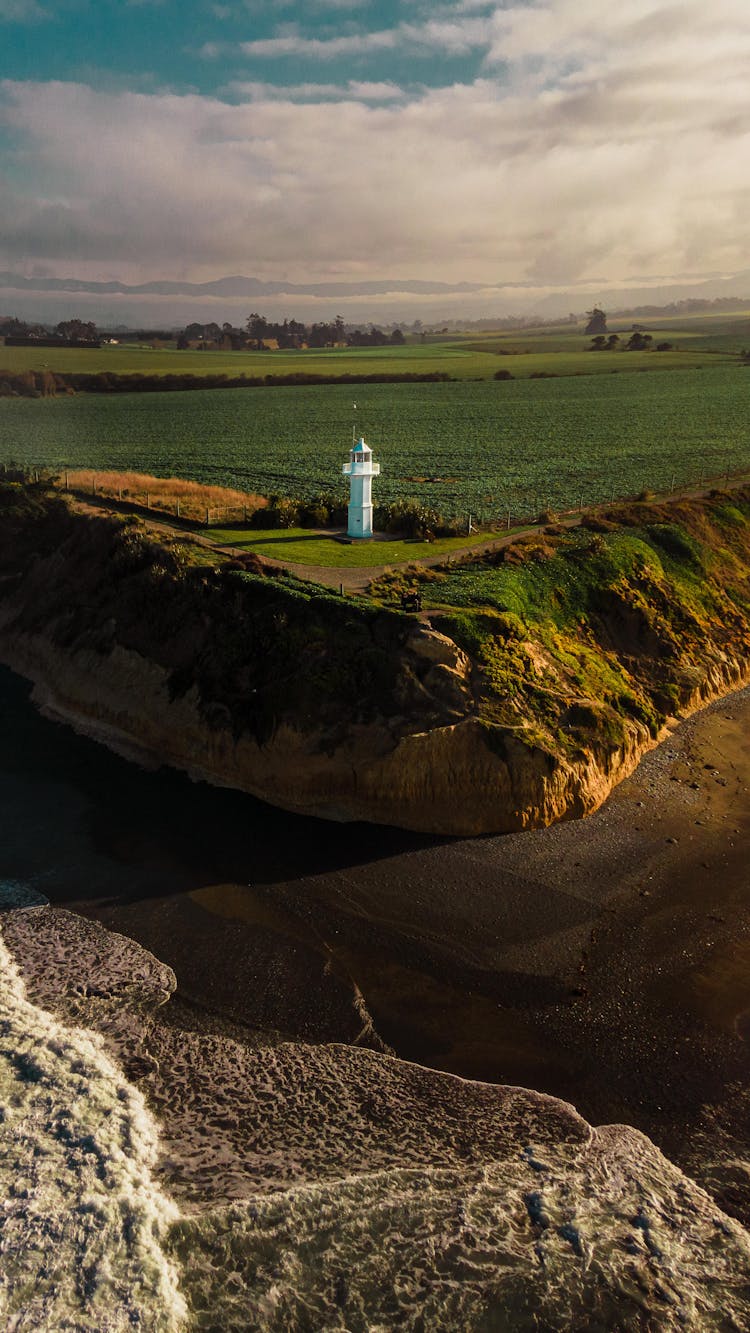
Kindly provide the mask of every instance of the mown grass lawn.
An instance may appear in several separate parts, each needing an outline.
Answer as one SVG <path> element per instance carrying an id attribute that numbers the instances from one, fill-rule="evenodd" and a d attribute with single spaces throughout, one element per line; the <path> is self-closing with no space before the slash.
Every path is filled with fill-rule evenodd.
<path id="1" fill-rule="evenodd" d="M 345 568 L 350 567 L 364 568 L 421 561 L 428 557 L 487 542 L 493 534 L 487 532 L 435 540 L 431 542 L 399 539 L 374 540 L 348 544 L 338 541 L 332 536 L 297 528 L 268 531 L 251 530 L 245 527 L 234 528 L 210 527 L 204 530 L 206 535 L 218 544 L 236 546 L 238 550 L 276 559 L 283 562 Z"/>

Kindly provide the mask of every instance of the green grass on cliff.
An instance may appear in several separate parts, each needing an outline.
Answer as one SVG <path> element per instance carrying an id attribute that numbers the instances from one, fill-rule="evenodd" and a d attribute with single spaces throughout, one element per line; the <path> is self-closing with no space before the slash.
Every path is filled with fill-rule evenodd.
<path id="1" fill-rule="evenodd" d="M 265 743 L 283 723 L 318 735 L 335 750 L 354 725 L 387 718 L 419 731 L 454 723 L 453 703 L 423 686 L 431 668 L 405 649 L 415 621 L 399 610 L 403 589 L 419 585 L 430 622 L 463 646 L 472 663 L 472 706 L 486 726 L 487 743 L 501 752 L 515 737 L 555 758 L 564 755 L 583 764 L 594 753 L 605 762 L 634 738 L 634 723 L 655 737 L 666 718 L 693 700 L 711 675 L 712 691 L 737 679 L 750 659 L 750 488 L 700 499 L 615 507 L 571 530 L 555 525 L 519 536 L 512 545 L 457 566 L 391 571 L 372 586 L 370 598 L 340 598 L 311 583 L 263 574 L 251 551 L 206 565 L 206 553 L 182 541 L 153 536 L 136 519 L 80 513 L 42 487 L 0 484 L 0 600 L 12 609 L 12 632 L 42 634 L 66 652 L 100 653 L 103 663 L 118 645 L 163 667 L 175 699 L 196 688 L 205 722 L 217 730 Z"/>
<path id="2" fill-rule="evenodd" d="M 729 497 L 716 494 L 709 500 L 618 508 L 572 532 L 554 527 L 520 538 L 513 546 L 458 567 L 433 570 L 420 582 L 424 605 L 433 611 L 432 622 L 464 646 L 481 671 L 480 711 L 487 721 L 531 728 L 541 743 L 574 750 L 598 736 L 620 744 L 629 718 L 641 721 L 654 736 L 666 718 L 686 703 L 713 661 L 720 666 L 723 652 L 740 658 L 750 650 L 750 490 Z M 373 593 L 388 600 L 404 590 L 393 575 L 373 585 Z M 418 573 L 408 577 L 411 587 L 421 581 Z"/>
<path id="3" fill-rule="evenodd" d="M 329 568 L 363 568 L 411 562 L 488 541 L 488 533 L 480 532 L 453 538 L 435 538 L 432 542 L 398 539 L 347 543 L 336 540 L 334 536 L 299 528 L 276 530 L 253 530 L 246 527 L 231 528 L 211 527 L 205 533 L 219 545 L 230 545 L 243 552 L 249 552 L 283 562 L 316 565 Z"/>
<path id="4" fill-rule="evenodd" d="M 404 691 L 412 683 L 403 675 L 402 646 L 413 624 L 400 610 L 385 610 L 361 599 L 337 597 L 316 584 L 257 573 L 250 555 L 242 562 L 217 557 L 207 566 L 204 551 L 178 539 L 152 535 L 136 518 L 76 511 L 61 496 L 38 487 L 0 483 L 0 602 L 12 607 L 14 631 L 51 639 L 59 649 L 71 655 L 80 651 L 101 655 L 102 669 L 116 647 L 135 653 L 164 669 L 173 699 L 197 690 L 203 719 L 210 728 L 238 737 L 246 733 L 263 746 L 286 720 L 298 731 L 329 735 L 378 717 L 402 715 Z"/>

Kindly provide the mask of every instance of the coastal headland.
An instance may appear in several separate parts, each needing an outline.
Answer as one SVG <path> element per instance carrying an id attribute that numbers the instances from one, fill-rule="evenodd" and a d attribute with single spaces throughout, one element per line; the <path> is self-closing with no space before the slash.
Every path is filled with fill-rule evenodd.
<path id="1" fill-rule="evenodd" d="M 362 597 L 343 597 L 242 556 L 214 555 L 184 539 L 157 536 L 132 517 L 81 512 L 43 486 L 3 485 L 0 537 L 1 660 L 35 683 L 37 701 L 48 711 L 144 762 L 173 764 L 194 776 L 247 791 L 287 810 L 338 820 L 360 819 L 446 835 L 479 835 L 537 827 L 591 813 L 660 738 L 668 723 L 745 682 L 750 658 L 750 491 L 743 489 L 662 504 L 626 504 L 586 519 L 574 532 L 553 523 L 495 552 L 411 574 L 409 586 L 422 591 L 425 610 L 415 617 L 399 609 L 403 579 L 386 575 Z"/>
<path id="2" fill-rule="evenodd" d="M 748 1185 L 747 1098 L 747 789 L 750 778 L 746 690 L 723 697 L 679 725 L 661 710 L 639 766 L 583 824 L 568 818 L 547 827 L 458 842 L 363 825 L 331 826 L 312 855 L 312 822 L 255 810 L 239 792 L 211 791 L 176 777 L 173 816 L 151 785 L 163 777 L 128 769 L 156 801 L 153 829 L 141 828 L 127 794 L 93 770 L 98 806 L 71 800 L 57 856 L 44 843 L 71 766 L 35 778 L 33 802 L 6 803 L 5 851 L 21 879 L 39 839 L 39 885 L 80 916 L 46 907 L 4 916 L 2 934 L 28 989 L 23 993 L 9 970 L 8 1058 L 30 1104 L 15 1109 L 27 1130 L 10 1224 L 21 1240 L 31 1197 L 48 1219 L 62 1265 L 74 1270 L 86 1227 L 62 1227 L 58 1217 L 93 1218 L 107 1258 L 81 1288 L 62 1283 L 44 1250 L 37 1323 L 70 1308 L 136 1310 L 156 1328 L 213 1326 L 303 1327 L 306 1319 L 359 1330 L 377 1317 L 483 1328 L 499 1317 L 552 1328 L 650 1319 L 653 1327 L 702 1329 L 746 1322 Z M 46 615 L 51 661 L 82 660 L 94 681 L 125 651 L 148 660 L 159 640 L 177 657 L 176 623 L 195 653 L 195 621 L 185 618 L 199 584 L 204 632 L 208 608 L 241 622 L 244 652 L 249 640 L 248 585 L 269 599 L 252 604 L 271 652 L 276 637 L 289 646 L 291 593 L 337 615 L 337 633 L 361 633 L 346 669 L 364 666 L 361 608 L 400 628 L 384 646 L 400 663 L 404 635 L 441 635 L 464 654 L 479 706 L 498 706 L 498 693 L 482 694 L 492 660 L 445 630 L 454 583 L 467 576 L 485 599 L 469 617 L 518 616 L 526 632 L 512 650 L 527 652 L 537 620 L 509 607 L 509 587 L 562 588 L 565 553 L 642 541 L 670 571 L 643 661 L 627 660 L 631 696 L 667 701 L 678 665 L 663 643 L 673 614 L 695 629 L 680 638 L 693 670 L 742 659 L 745 497 L 741 492 L 674 507 L 629 506 L 639 525 L 607 517 L 603 528 L 525 538 L 515 560 L 476 560 L 423 587 L 428 618 L 442 616 L 439 630 L 374 600 L 345 599 L 189 551 L 170 574 L 175 549 L 119 518 L 72 516 L 36 492 L 15 492 L 6 530 L 18 539 L 1 585 L 8 644 L 40 644 Z M 55 1164 L 56 1191 L 35 1163 L 41 1095 L 85 1156 Z M 99 573 L 100 543 L 121 532 L 135 544 L 108 567 L 109 592 Z M 34 1034 L 43 1080 L 26 1079 L 21 1029 Z M 88 829 L 95 853 L 90 884 L 69 824 Z M 642 637 L 659 571 L 652 562 L 639 586 Z M 131 1281 L 143 1220 L 151 1226 L 145 1282 Z M 231 716 L 225 677 L 211 677 L 203 638 L 202 677 Z M 541 698 L 517 663 L 517 711 Z M 82 1045 L 78 1026 L 103 1033 L 104 1051 Z M 172 819 L 174 838 L 149 848 L 157 827 Z M 128 1222 L 123 1233 L 107 1217 L 112 1199 Z M 98 1096 L 74 1103 L 70 1091 L 88 1082 Z M 149 887 L 141 879 L 139 846 L 149 862 Z M 300 655 L 312 620 L 304 619 L 296 640 Z M 281 839 L 300 842 L 294 867 Z M 223 847 L 205 850 L 206 823 Z M 214 726 L 227 730 L 227 713 L 215 709 Z"/>

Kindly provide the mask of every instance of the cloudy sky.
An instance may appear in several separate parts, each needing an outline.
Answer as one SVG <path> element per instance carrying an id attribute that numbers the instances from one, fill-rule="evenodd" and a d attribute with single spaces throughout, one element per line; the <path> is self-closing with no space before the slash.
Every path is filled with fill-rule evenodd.
<path id="1" fill-rule="evenodd" d="M 517 292 L 593 291 L 704 280 L 748 270 L 750 231 L 750 5 L 747 0 L 563 0 L 434 0 L 217 0 L 0 0 L 0 268 L 19 273 L 141 282 L 159 277 L 200 282 L 236 272 L 296 284 L 391 279 L 476 283 Z"/>

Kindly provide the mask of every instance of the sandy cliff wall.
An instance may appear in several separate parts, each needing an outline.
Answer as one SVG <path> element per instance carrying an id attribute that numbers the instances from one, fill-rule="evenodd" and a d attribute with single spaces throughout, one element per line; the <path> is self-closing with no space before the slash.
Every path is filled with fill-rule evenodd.
<path id="1" fill-rule="evenodd" d="M 488 745 L 487 727 L 473 715 L 445 726 L 396 738 L 384 722 L 355 726 L 332 754 L 319 749 L 320 734 L 303 732 L 285 723 L 266 744 L 209 727 L 201 714 L 196 687 L 180 700 L 170 700 L 167 672 L 140 655 L 117 647 L 106 660 L 88 649 L 67 656 L 44 638 L 1 634 L 0 651 L 4 663 L 35 683 L 34 697 L 41 708 L 132 759 L 149 765 L 170 764 L 197 778 L 243 790 L 286 809 L 336 820 L 362 819 L 422 831 L 465 836 L 538 827 L 560 819 L 580 817 L 597 808 L 655 742 L 643 725 L 633 721 L 624 745 L 590 752 L 577 761 L 552 756 L 508 732 L 500 732 L 504 756 Z M 695 707 L 748 680 L 739 663 L 727 662 L 725 672 L 714 671 L 694 699 Z"/>

